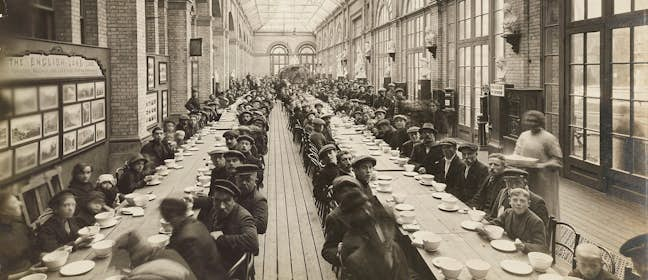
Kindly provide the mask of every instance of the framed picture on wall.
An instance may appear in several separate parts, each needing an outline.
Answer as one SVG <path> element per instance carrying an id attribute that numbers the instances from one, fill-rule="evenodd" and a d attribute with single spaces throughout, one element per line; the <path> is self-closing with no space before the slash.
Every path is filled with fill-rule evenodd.
<path id="1" fill-rule="evenodd" d="M 34 140 L 40 138 L 42 134 L 42 122 L 40 114 L 33 115 L 11 119 L 11 145 L 13 146 Z"/>
<path id="2" fill-rule="evenodd" d="M 147 57 L 147 89 L 151 89 L 155 87 L 155 61 L 154 57 Z"/>
<path id="3" fill-rule="evenodd" d="M 82 104 L 82 125 L 86 125 L 90 123 L 91 121 L 91 102 L 85 102 L 83 103 Z"/>
<path id="4" fill-rule="evenodd" d="M 0 180 L 3 180 L 8 178 L 12 176 L 12 169 L 13 165 L 12 157 L 13 151 L 11 150 L 6 150 L 8 151 L 0 152 Z"/>
<path id="5" fill-rule="evenodd" d="M 86 83 L 81 83 L 77 84 L 77 100 L 80 101 L 92 99 L 96 98 L 95 97 L 95 87 L 94 89 L 95 84 L 93 82 L 90 82 Z"/>
<path id="6" fill-rule="evenodd" d="M 14 114 L 18 115 L 30 113 L 38 111 L 38 96 L 36 87 L 21 87 L 19 88 L 14 88 L 14 100 L 13 104 L 14 110 Z"/>
<path id="7" fill-rule="evenodd" d="M 102 99 L 93 101 L 92 102 L 91 110 L 92 114 L 92 121 L 93 123 L 105 119 L 105 99 Z"/>
<path id="8" fill-rule="evenodd" d="M 77 145 L 78 149 L 88 146 L 94 143 L 95 137 L 95 127 L 96 126 L 92 125 L 77 130 Z"/>
<path id="9" fill-rule="evenodd" d="M 59 111 L 52 111 L 44 113 L 43 114 L 43 136 L 47 136 L 55 134 L 57 134 L 59 129 Z"/>
<path id="10" fill-rule="evenodd" d="M 76 131 L 70 131 L 72 132 L 65 133 L 63 136 L 63 154 L 66 155 L 76 151 L 77 137 Z"/>
<path id="11" fill-rule="evenodd" d="M 81 104 L 74 104 L 70 105 L 64 106 L 63 111 L 63 127 L 64 131 L 66 131 L 80 127 L 82 123 L 82 115 Z"/>
<path id="12" fill-rule="evenodd" d="M 40 110 L 44 110 L 53 109 L 58 107 L 58 85 L 49 85 L 47 86 L 42 86 L 38 88 L 39 94 L 39 104 Z"/>
<path id="13" fill-rule="evenodd" d="M 0 122 L 0 149 L 7 148 L 9 145 L 9 125 L 8 127 L 9 122 L 7 120 L 3 120 L 1 121 Z"/>
<path id="14" fill-rule="evenodd" d="M 168 92 L 167 90 L 163 90 L 161 91 L 162 97 L 162 115 L 163 119 L 166 119 L 168 116 L 168 110 L 167 106 L 168 102 Z"/>
<path id="15" fill-rule="evenodd" d="M 159 62 L 158 66 L 159 84 L 166 84 L 167 80 L 167 62 Z"/>
<path id="16" fill-rule="evenodd" d="M 62 91 L 63 95 L 62 99 L 64 104 L 70 103 L 76 101 L 76 84 L 72 83 L 70 84 L 64 84 L 62 87 Z"/>
<path id="17" fill-rule="evenodd" d="M 97 142 L 98 142 L 106 138 L 106 123 L 104 122 L 100 122 L 95 125 L 96 136 L 95 137 Z"/>
<path id="18" fill-rule="evenodd" d="M 43 164 L 58 158 L 59 152 L 59 140 L 58 136 L 54 136 L 40 141 L 40 164 Z"/>
<path id="19" fill-rule="evenodd" d="M 14 166 L 15 166 L 16 173 L 20 173 L 24 171 L 28 170 L 38 165 L 38 148 L 39 142 L 34 143 L 30 144 L 20 147 L 15 150 Z"/>
<path id="20" fill-rule="evenodd" d="M 95 86 L 96 96 L 97 98 L 104 97 L 105 95 L 105 82 L 103 81 L 99 81 L 101 82 L 95 82 Z"/>

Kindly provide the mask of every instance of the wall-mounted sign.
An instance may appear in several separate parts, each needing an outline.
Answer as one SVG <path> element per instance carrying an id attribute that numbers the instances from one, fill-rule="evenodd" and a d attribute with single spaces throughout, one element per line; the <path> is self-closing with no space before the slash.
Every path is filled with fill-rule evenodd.
<path id="1" fill-rule="evenodd" d="M 0 82 L 7 81 L 33 80 L 50 79 L 81 78 L 88 77 L 104 77 L 101 69 L 96 61 L 77 56 L 56 55 L 28 54 L 28 55 L 17 57 L 5 57 L 0 60 Z"/>
<path id="2" fill-rule="evenodd" d="M 504 97 L 505 93 L 505 88 L 506 88 L 504 84 L 490 84 L 490 94 L 491 96 L 495 96 Z"/>

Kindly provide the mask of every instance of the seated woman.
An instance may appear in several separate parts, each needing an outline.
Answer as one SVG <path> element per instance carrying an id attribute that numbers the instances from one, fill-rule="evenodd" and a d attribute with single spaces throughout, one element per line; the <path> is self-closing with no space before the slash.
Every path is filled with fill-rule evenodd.
<path id="1" fill-rule="evenodd" d="M 5 191 L 0 193 L 0 249 L 0 279 L 7 279 L 11 280 L 18 279 L 32 273 L 44 272 L 47 268 L 38 268 L 39 258 L 39 251 L 36 245 L 33 233 L 30 229 L 23 221 L 21 202 L 11 193 Z"/>
<path id="2" fill-rule="evenodd" d="M 119 203 L 120 199 L 118 195 L 118 191 L 116 185 L 116 181 L 115 177 L 111 174 L 103 174 L 98 177 L 96 185 L 96 190 L 102 192 L 105 197 L 106 206 L 112 208 L 116 207 Z"/>
<path id="3" fill-rule="evenodd" d="M 53 215 L 38 228 L 37 239 L 41 250 L 45 252 L 50 252 L 65 246 L 72 246 L 73 249 L 77 247 L 89 244 L 93 237 L 85 237 L 79 238 L 78 231 L 80 228 L 74 219 L 74 215 L 76 208 L 76 202 L 74 194 L 68 191 L 63 191 L 53 196 L 48 205 L 53 211 Z"/>
<path id="4" fill-rule="evenodd" d="M 505 210 L 504 213 L 490 222 L 495 225 L 503 227 L 509 238 L 516 239 L 515 245 L 518 251 L 525 253 L 536 251 L 539 252 L 546 252 L 546 233 L 544 223 L 536 214 L 529 210 L 529 199 L 530 195 L 527 190 L 520 188 L 516 188 L 509 191 L 511 208 Z M 475 229 L 480 235 L 489 239 L 487 232 L 482 225 Z"/>
<path id="5" fill-rule="evenodd" d="M 576 247 L 575 253 L 576 261 L 576 268 L 567 275 L 577 277 L 584 280 L 616 280 L 617 277 L 603 269 L 603 263 L 601 251 L 596 245 L 586 243 L 582 243 Z"/>
<path id="6" fill-rule="evenodd" d="M 117 187 L 120 193 L 125 194 L 132 193 L 136 189 L 146 186 L 146 182 L 150 181 L 150 177 L 144 174 L 145 167 L 148 160 L 141 154 L 137 154 L 131 158 L 128 163 L 120 177 L 118 179 L 117 183 Z"/>
<path id="7" fill-rule="evenodd" d="M 90 181 L 92 174 L 93 169 L 91 165 L 84 163 L 78 163 L 73 167 L 72 174 L 72 178 L 68 187 L 68 190 L 74 194 L 78 198 L 87 194 L 95 189 L 95 187 Z"/>
<path id="8" fill-rule="evenodd" d="M 76 222 L 78 226 L 82 228 L 87 226 L 94 225 L 96 221 L 95 215 L 103 211 L 105 204 L 105 195 L 101 192 L 97 191 L 93 191 L 88 194 L 79 198 L 79 203 L 78 212 L 75 217 Z"/>

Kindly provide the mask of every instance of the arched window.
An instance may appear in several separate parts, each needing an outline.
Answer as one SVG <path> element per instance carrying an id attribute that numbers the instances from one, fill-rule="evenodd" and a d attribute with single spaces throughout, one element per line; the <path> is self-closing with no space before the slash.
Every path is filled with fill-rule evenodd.
<path id="1" fill-rule="evenodd" d="M 380 26 L 389 22 L 389 12 L 386 6 L 384 5 L 379 9 L 378 16 L 377 26 Z"/>
<path id="2" fill-rule="evenodd" d="M 304 45 L 298 50 L 299 62 L 299 63 L 308 69 L 312 72 L 314 71 L 314 66 L 315 50 L 313 46 L 309 45 Z"/>
<path id="3" fill-rule="evenodd" d="M 233 31 L 235 30 L 233 15 L 232 17 L 231 11 L 228 16 L 229 17 L 228 21 L 229 31 Z"/>
<path id="4" fill-rule="evenodd" d="M 280 69 L 288 65 L 288 53 L 289 55 L 288 49 L 286 46 L 278 44 L 273 46 L 270 51 L 270 62 L 271 74 L 278 74 Z"/>

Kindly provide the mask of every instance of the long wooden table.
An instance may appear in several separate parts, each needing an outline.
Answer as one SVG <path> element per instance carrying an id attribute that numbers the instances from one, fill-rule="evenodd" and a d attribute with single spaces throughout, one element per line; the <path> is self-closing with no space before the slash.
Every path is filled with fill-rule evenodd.
<path id="1" fill-rule="evenodd" d="M 393 156 L 380 150 L 374 151 L 369 150 L 369 145 L 362 141 L 365 137 L 361 133 L 357 132 L 352 128 L 346 128 L 342 126 L 339 126 L 333 129 L 337 136 L 334 136 L 340 138 L 346 143 L 340 145 L 351 145 L 351 152 L 355 152 L 359 155 L 370 155 L 376 159 L 377 163 L 374 170 L 381 171 L 403 171 L 404 169 L 395 162 L 389 159 Z M 332 122 L 338 122 L 342 121 L 336 118 Z"/>
<path id="2" fill-rule="evenodd" d="M 441 199 L 436 199 L 431 195 L 435 190 L 431 187 L 423 186 L 413 177 L 404 176 L 401 167 L 395 171 L 388 171 L 386 167 L 395 165 L 387 154 L 376 157 L 377 163 L 376 169 L 380 175 L 388 175 L 392 178 L 392 193 L 380 193 L 374 189 L 374 193 L 382 204 L 388 209 L 393 209 L 392 194 L 399 193 L 406 196 L 405 202 L 415 207 L 416 219 L 422 230 L 435 233 L 441 237 L 443 241 L 438 249 L 434 252 L 428 252 L 418 246 L 414 246 L 406 249 L 415 250 L 418 258 L 424 263 L 436 279 L 445 279 L 441 270 L 433 265 L 432 260 L 437 257 L 444 256 L 456 259 L 464 264 L 469 259 L 482 259 L 490 264 L 491 268 L 486 279 L 498 280 L 503 279 L 537 279 L 540 274 L 534 271 L 531 275 L 519 276 L 503 271 L 500 265 L 500 261 L 509 259 L 528 262 L 527 255 L 519 252 L 513 253 L 506 253 L 495 250 L 487 241 L 478 236 L 476 232 L 461 228 L 461 222 L 470 219 L 466 213 L 441 211 L 438 207 L 441 203 Z M 366 144 L 360 141 L 365 137 L 358 132 L 353 135 L 348 129 L 344 136 L 352 136 L 351 149 L 366 152 Z M 547 273 L 565 274 L 569 268 L 559 265 L 549 269 Z M 411 234 L 401 228 L 402 239 L 411 244 Z M 472 278 L 467 268 L 464 268 L 458 279 L 468 279 Z M 467 206 L 459 201 L 459 209 L 467 209 Z"/>
<path id="3" fill-rule="evenodd" d="M 204 143 L 195 145 L 200 151 L 193 151 L 191 156 L 184 156 L 184 160 L 177 162 L 183 169 L 170 169 L 170 174 L 162 179 L 161 185 L 140 188 L 134 192 L 144 194 L 151 193 L 157 197 L 153 200 L 148 202 L 144 216 L 140 217 L 118 214 L 121 218 L 118 224 L 110 228 L 102 229 L 100 233 L 105 235 L 107 240 L 115 240 L 125 233 L 136 231 L 143 239 L 144 243 L 149 236 L 158 234 L 160 226 L 159 203 L 165 198 L 180 198 L 184 196 L 184 187 L 195 186 L 197 169 L 203 167 L 209 159 L 207 152 L 213 149 L 216 143 L 216 138 L 225 132 L 219 128 L 232 129 L 237 123 L 232 115 L 236 114 L 234 110 L 223 113 L 222 120 L 218 122 L 219 129 L 203 137 Z M 101 259 L 95 257 L 92 248 L 84 248 L 71 253 L 67 263 L 82 260 L 94 260 L 96 265 L 93 270 L 85 274 L 72 277 L 65 277 L 56 272 L 48 272 L 48 279 L 104 279 L 111 276 L 120 274 L 121 269 L 128 268 L 130 263 L 130 258 L 124 250 L 114 251 L 109 257 Z M 203 130 L 209 130 L 208 126 Z"/>

